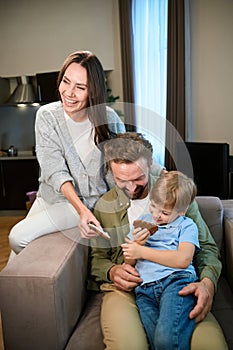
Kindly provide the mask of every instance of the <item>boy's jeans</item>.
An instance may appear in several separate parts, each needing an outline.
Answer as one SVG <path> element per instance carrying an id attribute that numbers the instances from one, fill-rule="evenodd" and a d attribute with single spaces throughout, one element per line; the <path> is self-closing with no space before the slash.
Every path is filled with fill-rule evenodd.
<path id="1" fill-rule="evenodd" d="M 190 273 L 181 271 L 180 272 L 176 272 L 165 278 L 142 286 L 138 286 L 135 291 L 136 295 L 136 302 L 139 309 L 141 319 L 147 334 L 151 349 L 156 350 L 173 350 L 177 349 L 182 350 L 186 350 L 190 349 L 190 339 L 195 326 L 195 319 L 189 319 L 189 314 L 196 303 L 196 299 L 192 294 L 184 297 L 179 296 L 178 292 L 185 286 L 190 283 L 196 281 L 196 276 Z"/>

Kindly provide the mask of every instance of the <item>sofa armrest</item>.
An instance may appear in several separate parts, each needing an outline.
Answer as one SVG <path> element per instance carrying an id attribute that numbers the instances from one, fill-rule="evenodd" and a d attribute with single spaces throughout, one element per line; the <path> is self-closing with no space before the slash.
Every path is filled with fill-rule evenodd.
<path id="1" fill-rule="evenodd" d="M 233 293 L 233 268 L 232 270 L 233 264 L 233 200 L 222 200 L 223 205 L 224 209 L 224 221 L 225 241 L 225 250 L 226 270 L 226 275 L 227 279 Z"/>
<path id="2" fill-rule="evenodd" d="M 223 206 L 221 201 L 218 197 L 208 196 L 198 196 L 197 195 L 196 200 L 198 204 L 199 210 L 211 233 L 221 253 L 223 250 Z"/>
<path id="3" fill-rule="evenodd" d="M 86 284 L 88 253 L 88 247 L 70 239 L 61 232 L 57 232 L 42 237 L 32 242 L 3 269 L 0 274 L 0 309 L 2 316 L 3 329 L 5 345 L 8 350 L 27 350 L 31 349 L 38 350 L 60 350 L 64 348 L 81 313 L 85 301 L 86 291 Z"/>

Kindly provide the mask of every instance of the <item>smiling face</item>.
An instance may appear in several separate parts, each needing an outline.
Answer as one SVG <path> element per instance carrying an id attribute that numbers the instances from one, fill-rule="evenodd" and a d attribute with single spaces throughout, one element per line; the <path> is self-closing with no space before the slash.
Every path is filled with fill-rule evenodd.
<path id="1" fill-rule="evenodd" d="M 67 68 L 60 83 L 59 87 L 59 91 L 64 110 L 73 120 L 79 111 L 88 107 L 89 102 L 88 95 L 88 84 L 87 73 L 86 69 L 77 63 L 71 63 Z"/>
<path id="2" fill-rule="evenodd" d="M 110 162 L 112 171 L 116 185 L 125 192 L 128 197 L 132 199 L 140 199 L 145 198 L 148 193 L 148 185 L 150 168 L 146 159 L 140 157 L 137 161 L 130 163 L 119 163 L 112 161 Z"/>
<path id="3" fill-rule="evenodd" d="M 156 225 L 164 225 L 169 223 L 173 221 L 178 217 L 185 214 L 186 210 L 182 211 L 178 211 L 170 206 L 165 204 L 163 205 L 158 204 L 152 199 L 151 198 L 149 209 L 153 217 L 153 220 Z"/>

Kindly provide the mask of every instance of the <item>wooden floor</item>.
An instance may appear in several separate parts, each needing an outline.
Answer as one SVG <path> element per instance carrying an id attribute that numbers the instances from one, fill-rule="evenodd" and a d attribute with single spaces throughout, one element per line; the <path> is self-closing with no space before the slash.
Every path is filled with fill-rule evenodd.
<path id="1" fill-rule="evenodd" d="M 24 216 L 0 216 L 0 271 L 2 270 L 7 263 L 9 257 L 10 251 L 9 242 L 8 237 L 10 230 L 16 223 L 24 218 Z"/>

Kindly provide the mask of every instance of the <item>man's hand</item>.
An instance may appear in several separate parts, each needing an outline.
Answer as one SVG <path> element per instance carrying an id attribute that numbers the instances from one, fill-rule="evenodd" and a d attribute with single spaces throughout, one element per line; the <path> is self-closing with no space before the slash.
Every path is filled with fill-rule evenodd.
<path id="1" fill-rule="evenodd" d="M 189 316 L 191 319 L 195 318 L 196 323 L 197 323 L 203 320 L 211 309 L 212 304 L 214 295 L 214 285 L 212 281 L 208 278 L 205 278 L 199 282 L 191 283 L 185 287 L 181 290 L 180 289 L 179 295 L 184 296 L 189 294 L 193 294 L 195 295 L 197 299 L 197 303 L 193 310 L 190 312 Z"/>
<path id="2" fill-rule="evenodd" d="M 139 275 L 136 269 L 132 266 L 128 264 L 125 263 L 121 265 L 116 265 L 111 268 L 109 274 L 110 279 L 118 289 L 128 292 L 132 291 L 138 284 L 142 282 L 142 280 Z"/>

